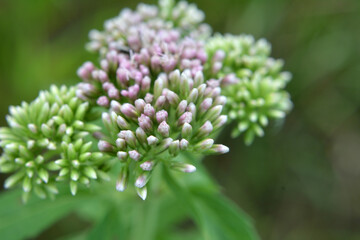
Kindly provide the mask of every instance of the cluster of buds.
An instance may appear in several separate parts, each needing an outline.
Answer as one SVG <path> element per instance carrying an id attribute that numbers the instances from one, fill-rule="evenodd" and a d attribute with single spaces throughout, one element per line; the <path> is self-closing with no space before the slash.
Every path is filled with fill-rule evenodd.
<path id="1" fill-rule="evenodd" d="M 284 90 L 291 77 L 290 73 L 281 71 L 283 66 L 283 61 L 274 59 L 269 56 L 271 52 L 271 46 L 266 40 L 262 39 L 255 41 L 253 37 L 249 35 L 242 35 L 238 36 L 228 35 L 224 36 L 218 35 L 209 39 L 206 46 L 207 53 L 209 58 L 206 69 L 210 76 L 215 77 L 220 79 L 223 92 L 227 99 L 226 110 L 230 119 L 238 122 L 237 128 L 233 129 L 233 136 L 236 137 L 242 133 L 245 133 L 245 144 L 251 144 L 255 136 L 263 136 L 264 133 L 263 128 L 267 126 L 270 118 L 279 119 L 284 118 L 287 112 L 291 109 L 292 105 L 289 94 Z"/>
<path id="2" fill-rule="evenodd" d="M 56 185 L 57 182 L 67 179 L 70 183 L 72 194 L 76 193 L 77 182 L 88 184 L 90 179 L 97 178 L 96 170 L 92 166 L 99 164 L 103 158 L 102 153 L 91 153 L 90 149 L 92 142 L 83 142 L 84 137 L 88 136 L 92 133 L 101 129 L 97 126 L 86 122 L 86 118 L 89 113 L 89 103 L 84 103 L 75 96 L 75 87 L 69 88 L 64 86 L 60 88 L 52 86 L 50 91 L 44 91 L 30 104 L 23 102 L 21 106 L 16 106 L 10 107 L 10 115 L 7 116 L 7 121 L 10 127 L 4 127 L 0 129 L 0 144 L 4 152 L 0 158 L 0 171 L 3 173 L 14 173 L 5 180 L 5 188 L 10 188 L 18 184 L 22 185 L 24 193 L 23 197 L 25 201 L 33 190 L 39 197 L 52 196 L 58 192 Z"/>
<path id="3" fill-rule="evenodd" d="M 190 70 L 192 76 L 195 77 L 196 73 L 203 70 L 203 64 L 207 62 L 207 57 L 203 43 L 189 38 L 182 39 L 178 41 L 178 35 L 175 40 L 171 42 L 158 45 L 152 45 L 147 48 L 141 48 L 140 52 L 123 53 L 119 53 L 114 50 L 107 53 L 105 57 L 100 62 L 100 69 L 90 62 L 85 62 L 78 70 L 78 76 L 84 81 L 78 85 L 77 96 L 83 100 L 95 102 L 102 107 L 108 107 L 112 100 L 123 101 L 133 101 L 139 98 L 143 98 L 149 91 L 153 84 L 153 78 L 158 76 L 161 73 L 168 73 L 176 69 L 185 70 Z"/>
<path id="4" fill-rule="evenodd" d="M 181 37 L 187 36 L 196 39 L 206 39 L 211 33 L 211 29 L 207 24 L 201 23 L 204 19 L 204 13 L 198 9 L 194 4 L 189 4 L 184 1 L 177 3 L 173 0 L 159 0 L 159 6 L 139 4 L 135 11 L 128 9 L 122 10 L 118 16 L 105 22 L 104 27 L 104 31 L 92 30 L 89 35 L 91 42 L 87 45 L 87 49 L 94 52 L 99 52 L 102 56 L 106 55 L 109 51 L 114 50 L 119 52 L 131 50 L 139 52 L 141 48 L 146 48 L 150 45 L 160 45 Z"/>
<path id="5" fill-rule="evenodd" d="M 0 159 L 0 172 L 13 173 L 5 182 L 6 189 L 22 183 L 25 200 L 33 190 L 40 197 L 53 196 L 58 190 L 56 183 L 63 181 L 69 183 L 71 193 L 75 196 L 79 183 L 88 186 L 91 180 L 109 178 L 106 172 L 119 167 L 116 189 L 123 192 L 131 181 L 139 196 L 144 200 L 147 195 L 147 184 L 155 167 L 160 163 L 166 167 L 184 172 L 192 172 L 197 169 L 192 165 L 181 161 L 175 157 L 183 151 L 201 154 L 222 154 L 230 151 L 226 146 L 213 143 L 217 131 L 230 119 L 239 122 L 233 133 L 234 137 L 245 131 L 245 142 L 250 144 L 256 135 L 261 136 L 269 118 L 283 118 L 291 107 L 290 95 L 284 90 L 291 77 L 289 73 L 281 71 L 284 62 L 269 57 L 270 45 L 264 40 L 255 41 L 251 36 L 218 35 L 210 37 L 211 29 L 203 22 L 204 14 L 193 5 L 182 1 L 176 4 L 174 0 L 159 0 L 159 6 L 140 4 L 135 11 L 124 9 L 118 17 L 106 21 L 104 31 L 91 30 L 90 35 L 91 42 L 86 47 L 100 55 L 99 65 L 86 61 L 78 70 L 77 74 L 83 81 L 73 88 L 52 87 L 50 91 L 44 92 L 32 103 L 10 108 L 10 114 L 7 119 L 10 127 L 0 128 L 0 146 L 5 150 Z M 90 117 L 94 106 L 96 111 L 102 111 L 103 128 L 90 122 L 100 117 L 93 113 L 94 119 Z M 93 140 L 97 142 L 99 151 L 91 148 Z"/>
<path id="6" fill-rule="evenodd" d="M 228 152 L 229 148 L 220 144 L 214 144 L 213 136 L 215 132 L 225 124 L 227 119 L 227 115 L 221 115 L 222 109 L 226 99 L 220 95 L 220 87 L 209 86 L 204 80 L 203 73 L 199 71 L 193 79 L 190 70 L 182 71 L 176 70 L 167 74 L 160 74 L 154 84 L 153 91 L 148 93 L 144 99 L 140 98 L 136 99 L 133 104 L 129 103 L 120 104 L 117 100 L 112 100 L 109 112 L 104 112 L 102 116 L 103 122 L 109 133 L 100 140 L 98 146 L 101 151 L 117 157 L 122 164 L 120 175 L 118 179 L 116 189 L 120 191 L 125 190 L 130 175 L 135 174 L 134 184 L 140 197 L 146 199 L 146 185 L 155 166 L 160 162 L 172 168 L 186 172 L 191 172 L 197 169 L 193 166 L 188 164 L 170 160 L 182 151 L 187 151 L 205 154 L 220 154 Z"/>

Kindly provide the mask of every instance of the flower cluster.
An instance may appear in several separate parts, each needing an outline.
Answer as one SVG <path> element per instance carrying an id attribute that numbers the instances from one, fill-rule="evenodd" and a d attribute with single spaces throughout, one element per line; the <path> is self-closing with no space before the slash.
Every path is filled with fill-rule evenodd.
<path id="1" fill-rule="evenodd" d="M 135 187 L 142 198 L 146 198 L 146 184 L 150 177 L 152 170 L 158 163 L 162 162 L 170 167 L 190 173 L 196 169 L 191 165 L 168 160 L 183 151 L 190 151 L 205 154 L 224 153 L 228 152 L 228 148 L 220 144 L 215 144 L 211 136 L 217 130 L 226 123 L 227 115 L 220 115 L 226 99 L 220 95 L 220 88 L 210 86 L 205 83 L 202 72 L 198 72 L 193 79 L 189 70 L 182 72 L 176 70 L 168 74 L 161 74 L 154 83 L 153 93 L 148 93 L 144 99 L 138 98 L 133 104 L 129 103 L 121 104 L 114 99 L 111 103 L 110 112 L 104 112 L 102 118 L 104 124 L 110 134 L 105 136 L 99 143 L 99 149 L 104 152 L 115 156 L 123 163 L 116 189 L 122 192 L 125 188 L 129 177 L 129 168 L 135 173 Z"/>
<path id="2" fill-rule="evenodd" d="M 270 58 L 271 46 L 266 40 L 262 39 L 255 41 L 253 37 L 249 35 L 242 35 L 238 36 L 226 35 L 227 36 L 216 35 L 207 42 L 206 48 L 209 58 L 206 68 L 208 75 L 221 79 L 221 85 L 223 89 L 223 93 L 227 100 L 226 110 L 230 119 L 238 122 L 237 128 L 233 129 L 233 136 L 235 137 L 244 132 L 245 134 L 245 143 L 251 144 L 255 136 L 263 136 L 264 133 L 263 128 L 267 126 L 270 118 L 284 118 L 287 112 L 291 109 L 292 105 L 289 94 L 284 89 L 291 78 L 291 74 L 287 72 L 281 72 L 283 65 L 283 61 Z"/>
<path id="3" fill-rule="evenodd" d="M 227 123 L 229 118 L 238 122 L 238 126 L 233 133 L 234 137 L 245 131 L 245 143 L 251 143 L 255 135 L 261 136 L 269 118 L 283 118 L 291 107 L 289 95 L 284 89 L 291 75 L 281 71 L 282 61 L 270 58 L 270 45 L 264 40 L 255 41 L 251 36 L 212 35 L 209 26 L 203 23 L 204 14 L 193 5 L 182 1 L 176 4 L 174 0 L 160 0 L 159 6 L 140 4 L 135 11 L 125 9 L 116 17 L 105 22 L 104 31 L 92 30 L 87 48 L 91 51 L 98 53 L 100 58 L 98 63 L 86 62 L 78 69 L 77 74 L 83 80 L 75 87 L 51 88 L 50 92 L 41 92 L 39 97 L 32 103 L 10 108 L 10 114 L 7 119 L 10 126 L 0 130 L 0 146 L 5 150 L 0 159 L 0 172 L 13 173 L 5 182 L 5 187 L 9 188 L 17 184 L 22 184 L 26 199 L 32 190 L 40 197 L 52 196 L 57 192 L 56 183 L 63 181 L 69 183 L 71 193 L 75 196 L 79 183 L 89 185 L 91 179 L 108 179 L 106 172 L 118 169 L 116 187 L 117 191 L 124 191 L 130 181 L 143 200 L 147 195 L 147 184 L 156 166 L 160 164 L 166 167 L 184 172 L 192 172 L 197 169 L 192 165 L 178 160 L 177 155 L 185 151 L 200 154 L 222 154 L 230 151 L 226 146 L 214 143 L 218 130 Z M 103 124 L 90 124 L 95 120 L 99 120 L 101 114 Z M 96 142 L 97 147 L 92 148 L 92 142 Z"/>
<path id="4" fill-rule="evenodd" d="M 94 102 L 103 107 L 108 107 L 111 100 L 119 100 L 123 98 L 122 102 L 130 100 L 133 101 L 140 97 L 144 98 L 146 94 L 152 88 L 152 80 L 162 73 L 168 73 L 176 69 L 183 70 L 190 70 L 191 75 L 194 77 L 196 73 L 203 70 L 203 65 L 207 60 L 204 44 L 200 41 L 196 41 L 189 38 L 178 40 L 177 39 L 170 43 L 164 43 L 160 45 L 150 46 L 146 48 L 141 48 L 139 52 L 124 53 L 113 50 L 107 53 L 105 57 L 100 60 L 100 69 L 90 62 L 86 62 L 78 69 L 78 76 L 84 81 L 78 85 L 77 96 L 84 100 Z"/>
<path id="5" fill-rule="evenodd" d="M 203 12 L 198 9 L 194 4 L 189 4 L 183 1 L 177 3 L 173 0 L 159 0 L 159 6 L 139 4 L 135 11 L 128 9 L 122 10 L 118 16 L 105 22 L 103 32 L 96 30 L 92 30 L 89 35 L 91 42 L 87 45 L 87 49 L 94 52 L 99 52 L 103 57 L 112 50 L 119 51 L 134 51 L 139 52 L 141 48 L 147 48 L 151 45 L 155 46 L 168 45 L 169 52 L 174 45 L 172 43 L 180 38 L 188 37 L 195 39 L 206 39 L 211 33 L 211 28 L 206 24 L 202 23 L 205 16 Z"/>
<path id="6" fill-rule="evenodd" d="M 75 87 L 69 88 L 64 86 L 60 88 L 52 86 L 50 91 L 46 91 L 40 92 L 39 97 L 29 104 L 23 102 L 21 106 L 10 107 L 10 115 L 7 116 L 7 121 L 10 127 L 4 127 L 0 129 L 0 146 L 3 148 L 4 152 L 0 159 L 0 171 L 4 173 L 16 172 L 5 180 L 5 188 L 10 188 L 18 184 L 22 185 L 24 192 L 24 200 L 26 200 L 32 190 L 40 197 L 52 196 L 58 192 L 56 183 L 65 180 L 69 182 L 72 194 L 76 193 L 77 183 L 82 183 L 88 185 L 91 179 L 96 179 L 99 164 L 103 161 L 103 154 L 89 151 L 93 142 L 82 140 L 92 133 L 101 129 L 96 125 L 87 123 L 87 115 L 89 115 L 89 103 L 84 103 L 75 96 Z"/>

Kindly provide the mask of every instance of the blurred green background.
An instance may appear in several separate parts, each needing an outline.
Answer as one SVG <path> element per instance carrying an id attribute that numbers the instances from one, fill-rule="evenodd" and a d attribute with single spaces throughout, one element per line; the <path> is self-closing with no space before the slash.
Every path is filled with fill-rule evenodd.
<path id="1" fill-rule="evenodd" d="M 193 0 L 206 14 L 206 20 L 216 32 L 237 34 L 244 33 L 252 34 L 257 38 L 266 37 L 273 45 L 273 57 L 285 59 L 285 68 L 293 73 L 293 79 L 288 88 L 294 103 L 294 109 L 283 124 L 274 124 L 263 139 L 257 139 L 251 147 L 244 146 L 242 139 L 232 140 L 228 138 L 230 127 L 219 137 L 232 151 L 224 156 L 207 158 L 205 164 L 223 188 L 223 192 L 232 199 L 252 217 L 262 238 L 274 240 L 281 239 L 291 240 L 314 239 L 360 239 L 360 29 L 360 0 L 337 0 L 272 0 Z M 36 97 L 39 90 L 48 88 L 51 83 L 71 85 L 77 83 L 76 70 L 86 60 L 94 60 L 96 56 L 86 52 L 84 48 L 89 30 L 93 28 L 102 29 L 103 21 L 116 15 L 124 7 L 135 7 L 139 1 L 129 0 L 0 0 L 0 125 L 4 125 L 9 105 L 19 104 L 23 100 L 30 101 Z M 40 238 L 49 239 L 45 231 Z M 150 4 L 156 1 L 142 1 Z"/>

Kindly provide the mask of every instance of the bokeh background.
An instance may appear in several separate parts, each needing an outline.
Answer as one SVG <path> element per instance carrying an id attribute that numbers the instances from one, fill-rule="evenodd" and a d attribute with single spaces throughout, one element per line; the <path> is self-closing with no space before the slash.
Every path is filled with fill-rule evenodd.
<path id="1" fill-rule="evenodd" d="M 341 239 L 360 239 L 360 29 L 360 1 L 356 0 L 220 0 L 193 0 L 206 14 L 206 20 L 216 32 L 237 34 L 244 33 L 252 34 L 257 38 L 265 37 L 273 44 L 273 57 L 285 59 L 285 68 L 293 73 L 293 79 L 288 88 L 294 103 L 294 109 L 284 123 L 276 124 L 268 129 L 264 138 L 256 140 L 251 147 L 244 146 L 241 138 L 234 140 L 228 138 L 229 128 L 220 137 L 232 150 L 226 156 L 206 158 L 205 164 L 223 188 L 223 192 L 251 215 L 262 238 L 266 240 Z M 69 85 L 77 83 L 76 70 L 86 60 L 95 60 L 95 56 L 85 51 L 88 31 L 93 28 L 102 29 L 103 21 L 116 15 L 124 7 L 135 7 L 140 0 L 0 0 L 0 125 L 4 125 L 9 105 L 19 104 L 23 100 L 30 101 L 36 97 L 39 90 L 48 88 L 52 83 Z M 38 239 L 50 239 L 51 230 L 42 234 Z M 156 1 L 142 1 L 149 4 Z"/>

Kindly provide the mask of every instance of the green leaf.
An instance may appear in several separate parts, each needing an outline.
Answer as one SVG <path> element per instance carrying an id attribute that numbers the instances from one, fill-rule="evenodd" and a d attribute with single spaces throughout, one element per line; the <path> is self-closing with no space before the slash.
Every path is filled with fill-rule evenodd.
<path id="1" fill-rule="evenodd" d="M 26 205 L 21 202 L 21 190 L 4 192 L 0 196 L 0 235 L 2 239 L 12 240 L 28 238 L 34 237 L 58 220 L 68 214 L 85 200 L 84 196 L 73 197 L 67 194 L 58 196 L 55 200 L 43 200 L 36 198 L 31 199 Z"/>
<path id="2" fill-rule="evenodd" d="M 197 208 L 200 209 L 202 214 L 204 215 L 203 218 L 207 220 L 206 224 L 210 224 L 214 227 L 218 227 L 221 233 L 225 233 L 226 238 L 222 237 L 221 239 L 230 239 L 255 240 L 259 239 L 252 222 L 248 216 L 244 213 L 233 203 L 225 197 L 220 194 L 205 192 L 200 190 L 192 189 L 192 196 L 197 199 Z"/>
<path id="3" fill-rule="evenodd" d="M 115 208 L 110 208 L 106 215 L 105 216 L 102 221 L 101 221 L 92 229 L 87 238 L 88 240 L 109 239 L 127 239 L 126 235 L 125 234 L 125 230 L 123 224 L 121 224 L 120 215 L 121 213 Z"/>
<path id="4" fill-rule="evenodd" d="M 205 181 L 203 180 L 198 183 L 191 182 L 191 185 L 187 184 L 186 185 L 178 183 L 176 179 L 172 175 L 167 168 L 163 167 L 164 176 L 170 188 L 176 195 L 179 201 L 187 206 L 188 212 L 192 217 L 202 232 L 203 238 L 207 240 L 216 240 L 220 239 L 225 240 L 227 239 L 258 240 L 259 238 L 250 220 L 236 205 L 232 203 L 223 196 L 219 194 L 218 190 L 205 185 L 204 188 L 200 183 L 205 183 L 209 184 L 212 180 Z M 193 174 L 205 174 L 204 170 Z M 198 179 L 205 179 L 208 177 L 200 177 Z"/>

